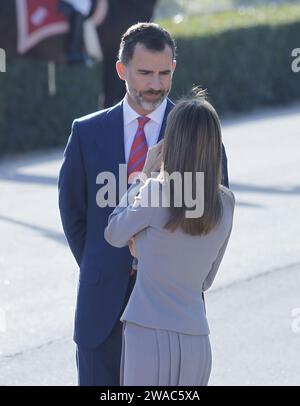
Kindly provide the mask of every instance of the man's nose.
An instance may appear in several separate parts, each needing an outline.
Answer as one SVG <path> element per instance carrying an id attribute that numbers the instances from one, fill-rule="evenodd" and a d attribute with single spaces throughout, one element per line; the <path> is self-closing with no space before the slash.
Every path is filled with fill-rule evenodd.
<path id="1" fill-rule="evenodd" d="M 151 79 L 151 84 L 150 82 L 151 87 L 153 90 L 157 90 L 157 91 L 161 90 L 162 85 L 161 82 L 160 77 L 154 75 Z"/>

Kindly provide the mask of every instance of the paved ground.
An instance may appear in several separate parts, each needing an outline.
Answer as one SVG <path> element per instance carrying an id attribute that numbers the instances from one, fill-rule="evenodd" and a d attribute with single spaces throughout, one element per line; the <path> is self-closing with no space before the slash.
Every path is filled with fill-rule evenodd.
<path id="1" fill-rule="evenodd" d="M 300 212 L 300 105 L 252 114 L 246 117 L 224 121 L 224 141 L 228 155 L 231 186 L 236 195 L 237 203 L 233 233 L 228 249 L 215 284 L 206 297 L 213 352 L 213 368 L 210 385 L 300 385 L 300 248 Z M 56 185 L 62 151 L 33 154 L 0 162 L 0 385 L 76 385 L 76 375 L 72 337 L 73 312 L 76 289 L 77 268 L 64 240 L 58 214 Z"/>

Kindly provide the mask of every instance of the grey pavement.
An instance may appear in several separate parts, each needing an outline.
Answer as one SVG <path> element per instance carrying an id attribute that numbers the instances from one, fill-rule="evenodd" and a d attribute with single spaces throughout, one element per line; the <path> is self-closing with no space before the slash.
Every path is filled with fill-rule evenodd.
<path id="1" fill-rule="evenodd" d="M 233 232 L 225 257 L 214 285 L 206 295 L 207 310 L 211 331 L 213 363 L 210 385 L 300 385 L 300 215 L 300 104 L 288 107 L 256 112 L 246 116 L 223 121 L 223 136 L 228 156 L 231 185 L 237 200 Z M 29 154 L 0 161 L 0 385 L 76 385 L 75 349 L 72 340 L 73 317 L 76 293 L 77 266 L 68 249 L 62 232 L 57 206 L 57 177 L 63 151 L 57 151 Z"/>

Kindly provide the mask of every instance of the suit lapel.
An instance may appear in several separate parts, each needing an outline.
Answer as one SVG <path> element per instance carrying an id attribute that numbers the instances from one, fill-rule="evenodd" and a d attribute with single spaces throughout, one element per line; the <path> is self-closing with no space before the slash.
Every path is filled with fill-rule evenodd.
<path id="1" fill-rule="evenodd" d="M 96 135 L 97 151 L 97 159 L 100 164 L 101 171 L 107 171 L 114 174 L 116 181 L 117 190 L 116 191 L 117 203 L 119 200 L 119 164 L 125 164 L 124 135 L 123 112 L 123 100 L 115 106 L 101 114 L 105 114 L 101 121 Z"/>
<path id="2" fill-rule="evenodd" d="M 120 103 L 110 110 L 107 116 L 106 126 L 107 132 L 107 136 L 109 139 L 109 149 L 108 154 L 109 158 L 113 160 L 117 165 L 121 163 L 125 163 L 124 138 L 124 131 L 123 108 L 123 100 Z"/>
<path id="3" fill-rule="evenodd" d="M 123 100 L 121 102 L 106 112 L 106 116 L 101 122 L 99 132 L 96 137 L 97 145 L 102 158 L 105 162 L 109 163 L 109 169 L 112 165 L 117 167 L 119 163 L 125 163 L 124 138 L 123 110 Z"/>
<path id="4" fill-rule="evenodd" d="M 169 113 L 174 106 L 174 103 L 169 99 L 167 99 L 167 104 L 163 120 L 159 135 L 158 142 L 162 139 L 164 138 L 164 134 L 165 130 L 167 117 Z"/>

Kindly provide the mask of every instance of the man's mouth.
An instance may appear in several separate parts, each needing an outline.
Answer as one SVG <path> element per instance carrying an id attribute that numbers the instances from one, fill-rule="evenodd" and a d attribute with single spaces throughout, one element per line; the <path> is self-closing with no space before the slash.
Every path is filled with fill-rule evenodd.
<path id="1" fill-rule="evenodd" d="M 163 93 L 161 92 L 157 93 L 144 93 L 144 95 L 143 95 L 146 99 L 157 100 L 163 97 Z"/>

